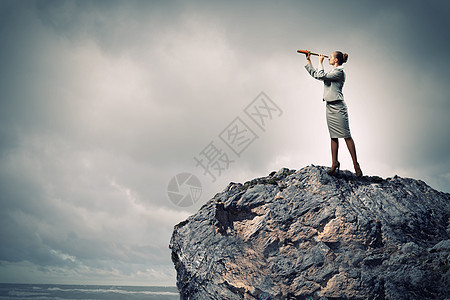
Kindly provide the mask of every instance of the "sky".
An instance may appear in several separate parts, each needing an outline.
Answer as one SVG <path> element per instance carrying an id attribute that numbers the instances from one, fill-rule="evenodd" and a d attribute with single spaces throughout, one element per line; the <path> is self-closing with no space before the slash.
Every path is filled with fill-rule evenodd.
<path id="1" fill-rule="evenodd" d="M 322 98 L 323 84 L 311 77 L 304 68 L 306 59 L 295 50 L 304 49 L 327 54 L 340 50 L 350 55 L 344 67 L 347 75 L 344 93 L 349 112 L 350 127 L 364 174 L 386 178 L 395 175 L 420 179 L 439 191 L 450 192 L 450 113 L 448 59 L 450 41 L 447 36 L 450 8 L 448 1 L 76 1 L 10 1 L 0 0 L 0 228 L 0 282 L 139 285 L 175 285 L 176 277 L 168 246 L 174 225 L 186 219 L 231 182 L 242 182 L 267 175 L 284 167 L 297 170 L 310 164 L 327 166 L 331 165 L 330 144 Z M 341 141 L 339 155 L 342 169 L 354 170 L 345 142 Z M 184 202 L 172 195 L 193 196 Z"/>

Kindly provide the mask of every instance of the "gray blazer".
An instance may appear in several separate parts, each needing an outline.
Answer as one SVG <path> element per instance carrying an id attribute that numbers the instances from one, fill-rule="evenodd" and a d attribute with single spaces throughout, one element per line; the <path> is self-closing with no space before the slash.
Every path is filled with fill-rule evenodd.
<path id="1" fill-rule="evenodd" d="M 345 80 L 345 74 L 344 70 L 342 66 L 340 66 L 326 73 L 325 72 L 321 63 L 317 71 L 312 64 L 307 64 L 305 67 L 308 72 L 316 79 L 324 81 L 324 87 L 323 100 L 329 102 L 329 101 L 344 100 L 344 96 L 342 90 Z"/>

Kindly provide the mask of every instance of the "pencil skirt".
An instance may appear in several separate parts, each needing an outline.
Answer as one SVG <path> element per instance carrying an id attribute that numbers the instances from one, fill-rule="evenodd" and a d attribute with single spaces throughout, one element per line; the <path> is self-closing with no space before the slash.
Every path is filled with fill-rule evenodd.
<path id="1" fill-rule="evenodd" d="M 349 121 L 347 107 L 344 101 L 335 101 L 331 102 L 326 102 L 326 118 L 330 136 L 330 138 L 347 138 L 351 137 L 349 126 Z"/>

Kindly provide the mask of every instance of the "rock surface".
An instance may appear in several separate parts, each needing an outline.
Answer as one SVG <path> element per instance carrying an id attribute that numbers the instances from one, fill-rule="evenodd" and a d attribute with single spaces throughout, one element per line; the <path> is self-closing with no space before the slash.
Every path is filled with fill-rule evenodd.
<path id="1" fill-rule="evenodd" d="M 177 274 L 177 284 L 182 299 L 445 299 L 450 296 L 449 262 L 450 256 L 450 194 L 438 192 L 419 180 L 396 177 L 390 178 L 369 177 L 357 178 L 347 170 L 331 177 L 326 172 L 328 168 L 312 165 L 298 171 L 283 169 L 266 177 L 255 179 L 244 184 L 230 183 L 227 188 L 204 205 L 197 213 L 175 226 L 170 245 Z"/>

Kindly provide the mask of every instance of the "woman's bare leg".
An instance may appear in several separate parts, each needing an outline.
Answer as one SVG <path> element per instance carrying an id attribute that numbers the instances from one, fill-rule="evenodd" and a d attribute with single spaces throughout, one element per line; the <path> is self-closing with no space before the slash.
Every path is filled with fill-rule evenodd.
<path id="1" fill-rule="evenodd" d="M 362 176 L 362 172 L 359 165 L 357 158 L 356 149 L 354 141 L 351 137 L 349 138 L 345 138 L 346 143 L 352 159 L 355 170 L 357 176 L 360 177 Z"/>
<path id="2" fill-rule="evenodd" d="M 345 141 L 347 145 L 347 147 L 349 151 L 354 165 L 356 165 L 358 163 L 357 158 L 356 149 L 354 141 L 351 136 L 350 138 L 345 138 Z"/>
<path id="3" fill-rule="evenodd" d="M 334 166 L 338 164 L 338 154 L 339 142 L 337 138 L 331 138 L 331 146 L 332 162 L 332 166 Z"/>
<path id="4" fill-rule="evenodd" d="M 331 145 L 332 161 L 332 165 L 330 169 L 327 173 L 330 175 L 334 175 L 336 169 L 339 169 L 338 154 L 339 143 L 337 138 L 331 138 Z"/>

